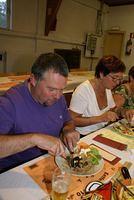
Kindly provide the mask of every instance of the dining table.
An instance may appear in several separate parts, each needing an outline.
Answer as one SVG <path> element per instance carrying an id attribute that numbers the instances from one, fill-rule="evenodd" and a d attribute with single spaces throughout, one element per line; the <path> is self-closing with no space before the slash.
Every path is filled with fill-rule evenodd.
<path id="1" fill-rule="evenodd" d="M 43 163 L 42 167 L 44 167 L 44 174 L 46 170 L 45 167 L 49 168 L 52 172 L 51 164 L 53 159 L 55 163 L 55 158 L 49 154 L 45 154 L 41 156 L 9 170 L 5 172 L 0 174 L 0 200 L 17 200 L 15 199 L 24 200 L 49 200 L 49 193 L 43 189 L 45 184 L 46 179 L 39 184 L 39 179 L 38 164 Z M 134 137 L 125 136 L 120 134 L 116 132 L 113 128 L 114 122 L 113 124 L 96 131 L 85 136 L 80 139 L 79 143 L 88 145 L 92 145 L 98 148 L 102 151 L 102 156 L 103 154 L 107 166 L 111 166 L 111 170 L 116 169 L 114 172 L 109 175 L 104 178 L 105 171 L 107 167 L 104 169 L 104 174 L 100 176 L 104 183 L 109 182 L 119 171 L 119 167 L 126 165 L 129 167 L 129 172 L 132 178 L 134 178 Z M 93 177 L 97 182 L 99 175 L 96 174 L 95 176 L 86 176 L 86 181 L 90 182 Z M 81 176 L 75 176 L 74 182 L 76 178 L 77 180 L 78 187 L 79 187 Z M 81 194 L 77 192 L 78 198 L 74 197 L 74 200 L 80 199 L 79 194 Z M 30 172 L 37 166 L 37 170 L 32 173 Z M 76 189 L 75 183 L 71 185 Z M 73 183 L 73 178 L 72 181 Z M 67 198 L 70 199 L 72 198 Z"/>

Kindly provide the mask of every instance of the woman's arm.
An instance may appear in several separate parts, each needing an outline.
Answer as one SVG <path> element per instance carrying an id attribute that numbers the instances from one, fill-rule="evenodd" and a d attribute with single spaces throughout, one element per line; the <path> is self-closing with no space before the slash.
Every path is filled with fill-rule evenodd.
<path id="1" fill-rule="evenodd" d="M 117 112 L 118 116 L 120 116 L 127 119 L 130 123 L 134 115 L 134 109 L 131 109 L 127 108 L 127 109 L 124 107 L 123 106 L 125 102 L 125 97 L 119 94 L 115 94 L 113 95 L 115 102 L 116 106 L 115 111 Z"/>
<path id="2" fill-rule="evenodd" d="M 76 126 L 82 127 L 92 125 L 98 123 L 104 122 L 117 121 L 115 120 L 119 118 L 118 117 L 116 113 L 112 111 L 108 111 L 99 116 L 85 117 L 82 116 L 82 114 L 77 113 L 70 110 L 70 115 L 71 113 L 72 119 L 73 119 Z"/>
<path id="3" fill-rule="evenodd" d="M 117 109 L 121 108 L 124 104 L 125 102 L 125 97 L 123 95 L 119 94 L 115 94 L 117 93 L 113 94 L 113 96 L 116 106 Z"/>

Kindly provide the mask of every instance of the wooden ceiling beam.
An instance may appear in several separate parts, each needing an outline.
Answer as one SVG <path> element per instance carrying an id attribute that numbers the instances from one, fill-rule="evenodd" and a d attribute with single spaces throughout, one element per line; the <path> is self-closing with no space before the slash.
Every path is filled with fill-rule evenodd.
<path id="1" fill-rule="evenodd" d="M 56 24 L 57 18 L 56 18 L 59 8 L 61 4 L 62 0 L 47 0 L 46 13 L 45 29 L 45 35 L 48 36 L 48 35 L 51 30 L 55 30 L 56 28 Z"/>
<path id="2" fill-rule="evenodd" d="M 114 6 L 127 5 L 134 4 L 134 0 L 99 0 L 102 1 L 108 5 L 110 6 Z"/>

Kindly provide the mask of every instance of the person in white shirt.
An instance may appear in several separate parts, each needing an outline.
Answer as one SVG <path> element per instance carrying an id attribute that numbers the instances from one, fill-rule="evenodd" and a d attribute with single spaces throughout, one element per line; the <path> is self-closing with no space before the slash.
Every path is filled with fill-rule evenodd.
<path id="1" fill-rule="evenodd" d="M 116 87 L 120 83 L 123 78 L 123 72 L 124 74 L 126 68 L 123 62 L 116 57 L 111 55 L 112 56 L 105 56 L 100 59 L 96 67 L 95 74 L 95 78 L 91 80 L 87 80 L 78 86 L 74 92 L 72 96 L 69 109 L 76 126 L 76 130 L 78 130 L 81 134 L 82 135 L 86 135 L 89 133 L 101 128 L 109 122 L 113 122 L 117 120 L 118 118 L 117 114 L 114 112 L 115 104 L 112 94 L 111 90 Z"/>

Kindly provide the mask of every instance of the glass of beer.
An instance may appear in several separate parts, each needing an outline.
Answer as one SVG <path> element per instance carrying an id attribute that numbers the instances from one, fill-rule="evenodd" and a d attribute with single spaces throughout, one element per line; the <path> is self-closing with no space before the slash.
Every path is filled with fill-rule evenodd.
<path id="1" fill-rule="evenodd" d="M 52 179 L 52 200 L 65 200 L 67 199 L 68 191 L 71 179 L 71 173 L 67 171 L 63 171 L 58 168 L 56 168 L 53 174 Z"/>

